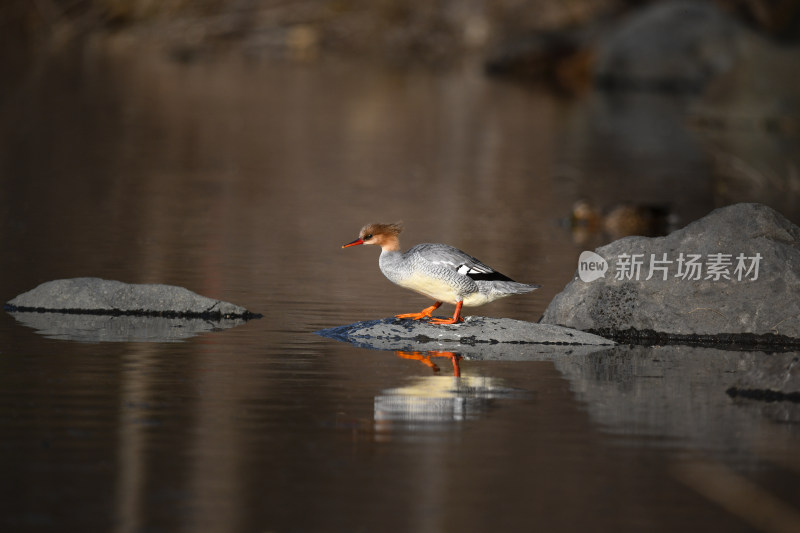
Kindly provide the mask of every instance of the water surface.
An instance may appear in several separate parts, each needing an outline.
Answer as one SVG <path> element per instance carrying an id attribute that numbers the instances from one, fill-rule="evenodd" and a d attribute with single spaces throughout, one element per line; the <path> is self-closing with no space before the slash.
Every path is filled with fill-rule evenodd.
<path id="1" fill-rule="evenodd" d="M 429 353 L 417 357 L 359 348 L 314 335 L 319 329 L 419 310 L 430 302 L 392 285 L 380 275 L 373 247 L 341 249 L 366 222 L 405 220 L 404 245 L 442 241 L 460 247 L 515 279 L 544 285 L 537 291 L 466 312 L 535 321 L 574 273 L 581 243 L 560 223 L 576 200 L 668 202 L 685 223 L 715 207 L 709 159 L 675 117 L 680 101 L 615 106 L 591 96 L 576 102 L 511 84 L 493 82 L 468 69 L 443 73 L 394 71 L 353 64 L 296 65 L 219 59 L 181 65 L 160 57 L 83 53 L 48 61 L 29 75 L 2 108 L 0 290 L 4 302 L 46 280 L 82 276 L 177 285 L 263 313 L 265 317 L 228 330 L 203 333 L 180 342 L 84 342 L 44 335 L 0 312 L 0 522 L 7 531 L 560 531 L 791 530 L 798 518 L 798 421 L 774 406 L 732 402 L 724 390 L 767 354 L 692 348 L 621 348 L 536 361 L 459 361 L 460 377 L 453 377 L 452 359 Z M 643 113 L 660 125 L 650 137 L 632 134 Z M 737 483 L 753 490 L 743 500 L 726 489 Z"/>

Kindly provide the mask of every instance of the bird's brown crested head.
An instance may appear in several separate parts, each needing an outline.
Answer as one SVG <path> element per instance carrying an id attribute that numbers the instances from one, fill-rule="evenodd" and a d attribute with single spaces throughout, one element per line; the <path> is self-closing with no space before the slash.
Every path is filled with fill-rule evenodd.
<path id="1" fill-rule="evenodd" d="M 402 232 L 403 228 L 402 222 L 398 222 L 396 223 L 387 224 L 379 223 L 373 223 L 365 225 L 360 231 L 359 236 L 362 239 L 366 241 L 368 236 L 374 238 L 377 236 L 390 237 L 397 237 Z"/>
<path id="2" fill-rule="evenodd" d="M 342 247 L 346 247 L 363 244 L 377 245 L 386 250 L 399 250 L 399 242 L 398 235 L 402 232 L 403 226 L 401 222 L 388 224 L 378 223 L 373 223 L 365 225 L 359 232 L 359 238 L 354 241 Z"/>

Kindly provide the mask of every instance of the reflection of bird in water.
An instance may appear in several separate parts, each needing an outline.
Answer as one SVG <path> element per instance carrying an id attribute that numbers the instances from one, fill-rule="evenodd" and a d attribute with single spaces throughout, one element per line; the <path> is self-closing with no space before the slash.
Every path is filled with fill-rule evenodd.
<path id="1" fill-rule="evenodd" d="M 459 421 L 476 418 L 487 411 L 495 399 L 527 398 L 530 394 L 526 391 L 508 387 L 498 378 L 483 376 L 450 377 L 446 376 L 427 376 L 413 379 L 401 387 L 383 390 L 374 400 L 374 419 L 378 430 L 382 432 L 395 428 L 392 423 L 403 422 L 410 424 L 416 424 L 422 422 L 435 423 Z M 414 428 L 422 429 L 419 425 Z"/>
<path id="2" fill-rule="evenodd" d="M 453 367 L 453 377 L 460 377 L 460 369 L 459 362 L 461 358 L 460 356 L 452 352 L 434 351 L 423 352 L 415 351 L 396 351 L 395 354 L 402 358 L 421 361 L 421 362 L 432 369 L 434 373 L 438 373 L 440 369 L 431 359 L 433 357 L 443 357 L 448 358 L 451 360 Z"/>
<path id="3" fill-rule="evenodd" d="M 612 240 L 634 235 L 651 237 L 665 235 L 672 230 L 677 219 L 667 206 L 622 204 L 617 206 L 605 213 L 584 200 L 580 200 L 574 204 L 570 218 L 570 225 L 575 242 L 581 244 L 588 242 L 591 238 L 600 234 L 604 234 Z"/>
<path id="4" fill-rule="evenodd" d="M 361 229 L 358 238 L 342 247 L 373 244 L 382 247 L 379 262 L 380 270 L 390 281 L 434 299 L 434 304 L 418 313 L 400 314 L 395 317 L 415 319 L 430 318 L 432 324 L 452 324 L 463 321 L 461 314 L 462 306 L 479 306 L 509 295 L 531 292 L 540 286 L 516 282 L 462 251 L 444 244 L 419 244 L 405 252 L 401 252 L 398 235 L 402 230 L 402 224 L 369 224 Z M 444 302 L 457 306 L 451 319 L 432 318 L 431 313 Z"/>

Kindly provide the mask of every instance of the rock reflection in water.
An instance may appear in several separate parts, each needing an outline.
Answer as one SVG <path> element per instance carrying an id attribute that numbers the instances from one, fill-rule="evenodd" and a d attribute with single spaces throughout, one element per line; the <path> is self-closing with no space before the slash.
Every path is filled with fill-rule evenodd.
<path id="1" fill-rule="evenodd" d="M 751 373 L 752 369 L 777 358 L 791 361 L 797 357 L 797 352 L 780 354 L 754 351 L 733 351 L 714 348 L 683 346 L 618 346 L 586 356 L 554 358 L 555 366 L 569 382 L 578 399 L 584 402 L 591 418 L 608 432 L 619 435 L 635 435 L 639 443 L 643 437 L 651 437 L 657 440 L 688 443 L 700 449 L 724 450 L 733 455 L 754 451 L 758 447 L 760 439 L 769 426 L 774 439 L 789 438 L 797 429 L 780 421 L 793 419 L 785 411 L 793 411 L 796 419 L 799 406 L 785 402 L 779 416 L 768 410 L 770 406 L 761 402 L 733 401 L 725 391 Z"/>
<path id="2" fill-rule="evenodd" d="M 102 342 L 176 342 L 185 340 L 203 333 L 227 329 L 244 324 L 246 319 L 224 319 L 217 321 L 195 318 L 172 318 L 141 316 L 119 316 L 84 314 L 21 312 L 12 312 L 11 315 L 20 323 L 33 329 L 38 333 L 49 338 L 91 343 Z"/>

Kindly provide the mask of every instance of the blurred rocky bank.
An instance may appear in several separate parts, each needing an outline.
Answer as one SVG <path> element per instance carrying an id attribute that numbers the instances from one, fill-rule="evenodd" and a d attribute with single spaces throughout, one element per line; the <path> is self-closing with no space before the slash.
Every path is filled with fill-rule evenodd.
<path id="1" fill-rule="evenodd" d="M 210 53 L 234 49 L 253 56 L 290 56 L 296 59 L 312 59 L 326 53 L 365 57 L 398 63 L 449 66 L 471 57 L 480 59 L 490 72 L 531 79 L 548 79 L 569 90 L 595 79 L 606 85 L 697 88 L 718 74 L 728 71 L 758 46 L 769 46 L 772 53 L 795 47 L 800 39 L 800 0 L 674 0 L 650 1 L 630 0 L 522 1 L 518 0 L 429 2 L 401 0 L 310 0 L 302 2 L 281 2 L 273 0 L 202 0 L 38 0 L 34 2 L 17 1 L 5 2 L 0 11 L 2 60 L 10 61 L 21 52 L 62 45 L 69 40 L 98 37 L 159 46 L 179 60 L 189 60 Z"/>
<path id="2" fill-rule="evenodd" d="M 14 101 L 8 97 L 47 60 L 73 49 L 156 53 L 177 63 L 190 63 L 231 54 L 254 61 L 271 60 L 312 62 L 333 59 L 435 70 L 469 69 L 585 102 L 593 122 L 576 126 L 565 116 L 569 139 L 583 139 L 589 129 L 602 123 L 616 150 L 612 155 L 626 161 L 635 180 L 669 179 L 675 189 L 689 187 L 681 178 L 682 168 L 673 164 L 676 153 L 691 153 L 698 142 L 704 146 L 701 157 L 710 161 L 710 182 L 701 184 L 703 194 L 711 193 L 717 206 L 752 200 L 774 207 L 794 222 L 800 222 L 800 80 L 795 74 L 800 60 L 800 0 L 683 0 L 469 1 L 428 2 L 392 0 L 310 0 L 303 2 L 279 2 L 272 0 L 203 1 L 177 0 L 13 0 L 0 6 L 0 104 Z M 594 168 L 582 181 L 581 193 L 605 209 L 618 200 L 620 185 Z M 653 200 L 630 193 L 630 201 Z"/>

